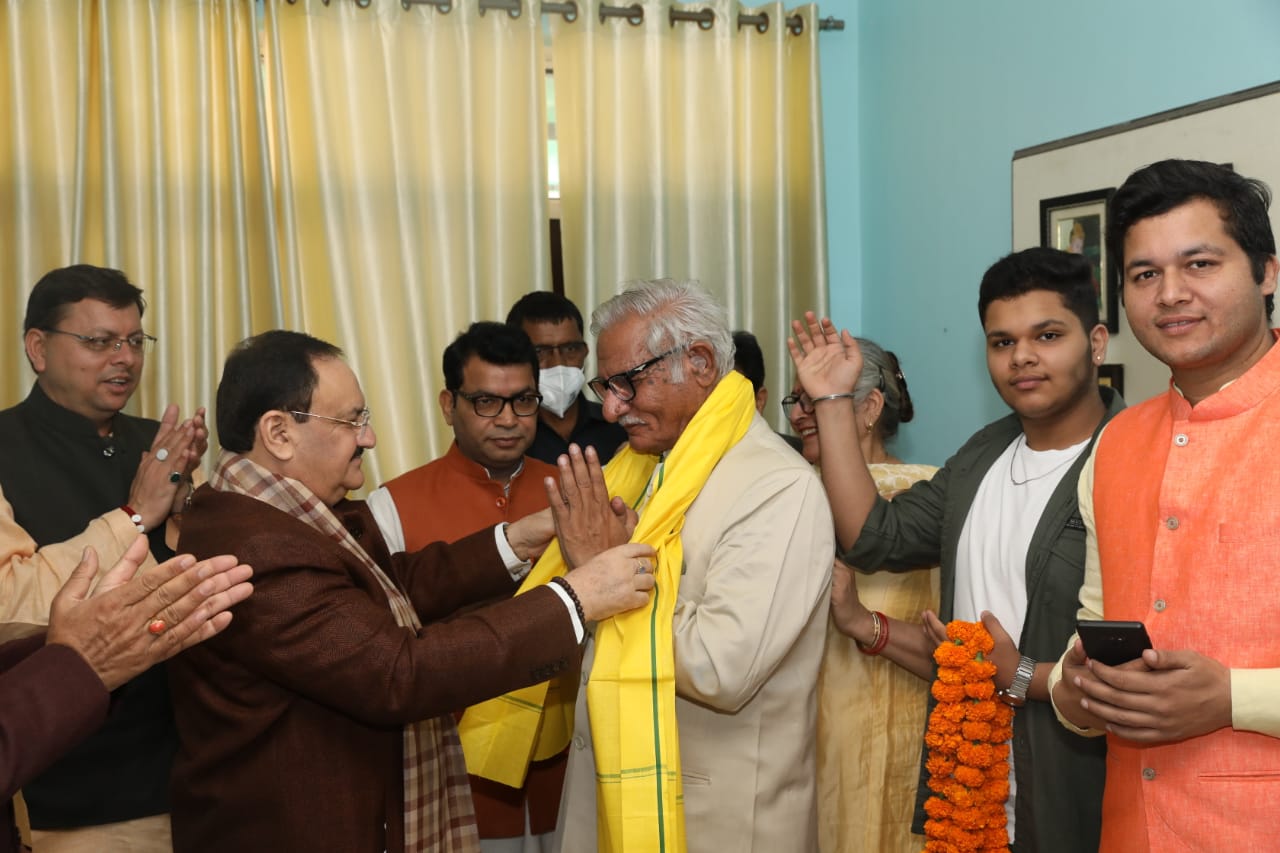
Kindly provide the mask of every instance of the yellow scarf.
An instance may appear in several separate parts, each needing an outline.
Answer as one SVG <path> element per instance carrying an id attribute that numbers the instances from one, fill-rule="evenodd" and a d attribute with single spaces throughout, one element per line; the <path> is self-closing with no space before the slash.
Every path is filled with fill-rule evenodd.
<path id="1" fill-rule="evenodd" d="M 666 459 L 662 488 L 653 494 L 631 539 L 652 545 L 657 552 L 656 589 L 647 606 L 598 623 L 595 633 L 596 652 L 587 693 L 596 763 L 599 851 L 683 851 L 685 847 L 676 720 L 672 619 L 683 563 L 681 533 L 686 511 L 725 452 L 744 436 L 755 412 L 750 383 L 735 372 L 722 379 L 685 429 Z M 469 772 L 515 787 L 522 785 L 530 760 L 553 756 L 567 746 L 572 730 L 572 689 L 549 691 L 545 682 L 469 708 L 459 727 Z M 626 448 L 605 469 L 608 492 L 634 505 L 641 497 L 658 460 Z M 523 593 L 566 571 L 557 543 L 553 543 L 519 589 Z"/>

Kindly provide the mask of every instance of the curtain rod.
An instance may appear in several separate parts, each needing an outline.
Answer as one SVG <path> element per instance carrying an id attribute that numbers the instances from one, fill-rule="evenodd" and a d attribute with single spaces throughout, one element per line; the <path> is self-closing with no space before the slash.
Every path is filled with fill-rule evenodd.
<path id="1" fill-rule="evenodd" d="M 700 29 L 709 30 L 715 25 L 715 12 L 707 7 L 698 11 L 679 10 L 672 8 L 668 14 L 669 23 L 672 27 L 681 22 L 696 23 Z M 602 3 L 598 12 L 602 24 L 609 18 L 623 18 L 636 27 L 644 21 L 644 10 L 638 3 L 627 6 L 610 6 Z M 539 3 L 540 14 L 559 14 L 569 23 L 576 21 L 580 12 L 576 0 Z M 489 10 L 506 11 L 511 18 L 518 18 L 523 12 L 523 0 L 477 0 L 482 17 Z M 770 24 L 769 14 L 763 12 L 756 14 L 738 14 L 737 28 L 753 27 L 760 33 L 766 33 Z M 454 0 L 401 0 L 401 5 L 406 11 L 417 5 L 431 5 L 444 15 L 453 10 Z M 845 20 L 829 16 L 818 21 L 818 31 L 844 31 Z M 798 14 L 784 17 L 785 26 L 796 36 L 803 32 L 803 18 Z M 358 8 L 368 8 L 373 0 L 354 0 Z M 332 0 L 323 0 L 325 6 L 329 5 Z M 298 0 L 287 0 L 292 5 Z"/>

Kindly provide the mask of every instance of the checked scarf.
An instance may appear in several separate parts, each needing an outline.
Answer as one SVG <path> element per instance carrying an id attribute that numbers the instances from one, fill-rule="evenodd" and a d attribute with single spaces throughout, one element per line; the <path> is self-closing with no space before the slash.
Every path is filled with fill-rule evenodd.
<path id="1" fill-rule="evenodd" d="M 480 847 L 463 754 L 451 714 L 406 725 L 403 730 L 405 853 L 441 851 L 452 853 L 475 853 Z M 273 473 L 240 455 L 223 451 L 209 484 L 217 491 L 232 492 L 257 499 L 309 525 L 353 554 L 376 578 L 385 593 L 397 624 L 416 632 L 422 627 L 411 602 L 352 536 L 328 507 L 299 481 Z"/>
<path id="2" fill-rule="evenodd" d="M 596 654 L 586 690 L 596 763 L 598 849 L 610 853 L 682 853 L 685 841 L 675 701 L 673 616 L 683 565 L 682 532 L 686 511 L 723 455 L 744 436 L 755 413 L 751 384 L 736 372 L 722 379 L 693 417 L 663 462 L 664 480 L 645 505 L 631 540 L 652 545 L 657 552 L 656 587 L 648 605 L 598 623 L 595 633 Z M 517 787 L 522 783 L 530 758 L 555 755 L 567 745 L 572 728 L 573 707 L 563 699 L 574 691 L 556 692 L 554 703 L 545 682 L 472 707 L 465 714 L 459 731 L 471 773 Z M 659 459 L 625 448 L 604 469 L 608 492 L 634 506 L 643 499 Z M 523 582 L 522 593 L 567 570 L 555 542 Z"/>

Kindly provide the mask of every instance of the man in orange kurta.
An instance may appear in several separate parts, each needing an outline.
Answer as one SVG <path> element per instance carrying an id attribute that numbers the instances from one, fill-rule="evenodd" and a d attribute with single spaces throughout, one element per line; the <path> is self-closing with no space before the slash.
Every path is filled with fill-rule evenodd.
<path id="1" fill-rule="evenodd" d="M 482 322 L 474 324 L 445 350 L 443 364 L 445 387 L 438 398 L 445 420 L 452 426 L 456 439 L 444 456 L 399 476 L 371 494 L 368 502 L 391 549 L 414 551 L 433 541 L 454 541 L 481 528 L 515 520 L 549 506 L 543 478 L 557 474 L 555 467 L 525 455 L 535 435 L 540 399 L 537 388 L 538 358 L 525 332 L 499 323 Z M 526 808 L 529 834 L 548 837 L 555 827 L 565 767 L 565 754 L 532 764 L 523 789 L 514 789 L 473 775 L 469 779 L 484 853 L 520 852 L 526 830 Z"/>
<path id="2" fill-rule="evenodd" d="M 1088 660 L 1074 639 L 1051 680 L 1053 702 L 1065 724 L 1081 733 L 1109 735 L 1100 851 L 1259 851 L 1275 849 L 1274 814 L 1280 795 L 1280 642 L 1271 617 L 1280 604 L 1280 556 L 1274 531 L 1280 512 L 1280 458 L 1274 432 L 1280 420 L 1280 348 L 1269 321 L 1279 266 L 1267 212 L 1268 188 L 1213 163 L 1164 160 L 1133 173 L 1111 202 L 1108 248 L 1121 270 L 1126 313 L 1137 340 L 1172 370 L 1170 391 L 1117 415 L 1100 438 L 1080 480 L 1080 504 L 1088 535 L 1080 618 L 1143 621 L 1155 648 L 1116 668 Z"/>

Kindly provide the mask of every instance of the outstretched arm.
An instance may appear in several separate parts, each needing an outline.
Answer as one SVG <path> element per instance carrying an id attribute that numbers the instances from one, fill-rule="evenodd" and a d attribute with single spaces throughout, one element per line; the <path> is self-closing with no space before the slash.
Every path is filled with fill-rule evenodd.
<path id="1" fill-rule="evenodd" d="M 198 562 L 190 555 L 178 555 L 147 572 L 138 573 L 147 553 L 147 537 L 139 535 L 118 563 L 105 573 L 91 596 L 88 589 L 99 565 L 94 551 L 88 548 L 69 580 L 53 601 L 46 643 L 68 645 L 87 662 L 109 690 L 114 690 L 145 670 L 222 631 L 232 621 L 228 608 L 250 596 L 253 587 L 247 582 L 253 571 L 230 555 L 217 556 Z"/>
<path id="2" fill-rule="evenodd" d="M 879 640 L 883 640 L 883 646 L 878 654 L 926 681 L 933 679 L 933 652 L 938 644 L 930 633 L 927 625 L 874 614 L 865 607 L 858 596 L 853 568 L 838 560 L 833 567 L 831 601 L 833 620 L 838 630 L 864 647 L 872 647 Z M 877 619 L 884 620 L 877 626 Z M 886 629 L 889 637 L 884 639 Z"/>
<path id="3" fill-rule="evenodd" d="M 34 539 L 15 521 L 11 507 L 0 490 L 0 641 L 10 640 L 31 634 L 48 623 L 50 608 L 55 596 L 77 566 L 86 547 L 93 547 L 104 565 L 114 564 L 139 535 L 126 513 L 118 509 L 112 509 L 89 522 L 84 531 L 68 540 L 38 548 Z M 143 564 L 144 569 L 154 566 L 154 562 L 148 553 Z"/>

